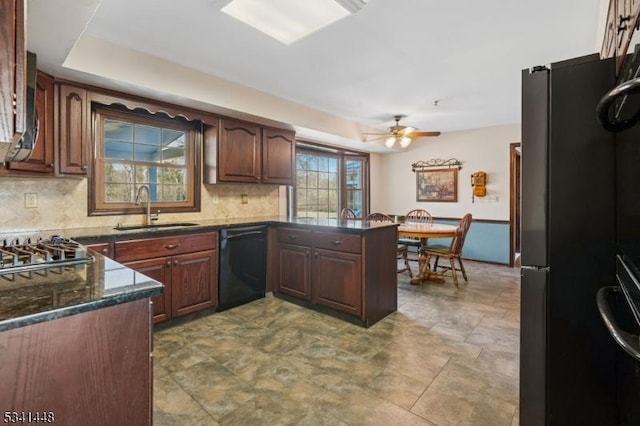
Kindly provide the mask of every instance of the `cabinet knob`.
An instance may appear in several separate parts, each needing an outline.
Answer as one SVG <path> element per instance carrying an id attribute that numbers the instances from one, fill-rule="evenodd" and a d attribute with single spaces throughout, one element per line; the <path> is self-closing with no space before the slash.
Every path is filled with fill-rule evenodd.
<path id="1" fill-rule="evenodd" d="M 87 170 L 88 169 L 87 165 L 82 165 L 81 168 L 83 170 Z"/>
<path id="2" fill-rule="evenodd" d="M 177 266 L 179 264 L 178 260 L 174 260 L 173 264 L 175 265 L 173 266 Z"/>
<path id="3" fill-rule="evenodd" d="M 107 248 L 103 248 L 101 251 L 102 253 L 106 255 L 108 253 L 108 249 Z"/>
<path id="4" fill-rule="evenodd" d="M 53 168 L 54 166 L 54 164 L 52 163 L 50 163 L 45 166 L 48 168 Z"/>
<path id="5" fill-rule="evenodd" d="M 171 265 L 171 261 L 167 261 L 166 263 L 166 267 L 170 267 Z"/>

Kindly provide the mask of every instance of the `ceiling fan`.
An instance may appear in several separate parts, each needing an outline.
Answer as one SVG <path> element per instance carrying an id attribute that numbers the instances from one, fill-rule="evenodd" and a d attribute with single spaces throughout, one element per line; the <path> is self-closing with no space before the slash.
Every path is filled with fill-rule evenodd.
<path id="1" fill-rule="evenodd" d="M 392 148 L 397 141 L 401 147 L 405 148 L 410 145 L 413 138 L 438 136 L 442 133 L 438 131 L 427 131 L 423 132 L 417 131 L 418 129 L 414 127 L 400 125 L 399 121 L 405 116 L 401 115 L 395 115 L 394 117 L 396 124 L 387 128 L 387 133 L 363 133 L 364 141 L 370 141 L 385 138 L 385 146 Z M 368 136 L 375 136 L 370 140 Z"/>

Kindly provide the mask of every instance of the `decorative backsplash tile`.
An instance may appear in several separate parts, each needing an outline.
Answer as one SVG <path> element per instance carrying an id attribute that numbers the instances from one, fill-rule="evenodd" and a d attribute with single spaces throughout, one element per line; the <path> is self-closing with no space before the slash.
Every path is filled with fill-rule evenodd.
<path id="1" fill-rule="evenodd" d="M 69 229 L 89 227 L 114 226 L 118 223 L 125 225 L 144 223 L 143 208 L 139 215 L 106 216 L 87 217 L 88 203 L 87 180 L 74 178 L 44 178 L 0 177 L 0 205 L 4 208 L 0 221 L 0 232 L 44 230 L 51 229 Z M 277 215 L 279 208 L 279 187 L 275 185 L 237 184 L 202 185 L 201 196 L 201 212 L 190 213 L 160 214 L 160 222 L 187 221 Z M 26 193 L 37 194 L 37 208 L 25 208 L 25 197 Z M 242 204 L 242 194 L 247 194 L 247 204 Z"/>

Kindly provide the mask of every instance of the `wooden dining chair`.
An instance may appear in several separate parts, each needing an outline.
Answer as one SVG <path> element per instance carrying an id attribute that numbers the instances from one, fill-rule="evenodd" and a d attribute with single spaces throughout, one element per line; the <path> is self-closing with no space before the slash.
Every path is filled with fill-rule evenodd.
<path id="1" fill-rule="evenodd" d="M 431 214 L 427 210 L 423 209 L 412 209 L 405 215 L 404 220 L 405 223 L 422 223 L 433 224 L 433 218 Z M 423 240 L 413 237 L 404 237 L 399 240 L 400 244 L 405 244 L 409 247 L 414 247 L 414 254 L 419 251 L 419 249 L 423 244 Z M 415 261 L 419 259 L 413 255 L 410 259 Z"/>
<path id="2" fill-rule="evenodd" d="M 406 213 L 404 221 L 410 223 L 424 223 L 433 224 L 433 218 L 431 214 L 427 210 L 421 209 L 414 209 Z"/>
<path id="3" fill-rule="evenodd" d="M 400 273 L 407 271 L 410 277 L 413 278 L 413 274 L 411 268 L 409 264 L 408 253 L 408 248 L 406 244 L 397 243 L 397 258 L 402 259 L 404 264 L 404 268 L 398 269 L 397 272 Z M 370 222 L 394 222 L 392 218 L 388 215 L 381 213 L 374 212 L 370 214 L 365 217 L 365 221 Z"/>
<path id="4" fill-rule="evenodd" d="M 449 246 L 441 245 L 426 245 L 420 249 L 426 256 L 426 261 L 429 265 L 431 257 L 435 257 L 434 265 L 432 270 L 437 273 L 437 268 L 450 270 L 455 287 L 458 288 L 457 271 L 460 270 L 465 281 L 468 282 L 466 271 L 465 271 L 461 256 L 466 236 L 471 224 L 472 218 L 472 214 L 465 214 L 459 222 L 456 233 Z M 444 266 L 438 265 L 439 257 L 445 257 L 449 259 L 449 266 Z M 460 269 L 456 268 L 455 261 L 457 259 Z"/>
<path id="5" fill-rule="evenodd" d="M 348 208 L 343 208 L 341 211 L 341 219 L 344 220 L 353 220 L 357 218 L 355 213 L 352 209 Z"/>

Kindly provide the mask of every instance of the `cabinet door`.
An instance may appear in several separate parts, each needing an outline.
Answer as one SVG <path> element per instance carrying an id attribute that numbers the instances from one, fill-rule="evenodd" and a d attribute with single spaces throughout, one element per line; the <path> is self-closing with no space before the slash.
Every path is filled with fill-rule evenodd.
<path id="1" fill-rule="evenodd" d="M 104 242 L 106 243 L 102 243 L 86 244 L 84 245 L 86 248 L 91 249 L 101 254 L 106 257 L 112 258 L 114 257 L 113 244 L 108 242 Z"/>
<path id="2" fill-rule="evenodd" d="M 277 282 L 279 291 L 311 302 L 310 268 L 311 266 L 310 257 L 311 250 L 309 247 L 286 244 L 279 244 L 279 276 Z"/>
<path id="3" fill-rule="evenodd" d="M 26 0 L 2 0 L 0 4 L 0 39 L 2 43 L 0 49 L 0 142 L 8 142 L 17 140 L 25 130 L 26 124 L 26 111 L 25 107 L 27 86 L 26 77 L 25 15 L 25 6 Z"/>
<path id="4" fill-rule="evenodd" d="M 37 117 L 39 129 L 36 140 L 35 146 L 30 157 L 27 161 L 19 162 L 8 162 L 8 169 L 24 171 L 29 172 L 54 174 L 54 89 L 53 78 L 47 74 L 38 71 L 36 81 L 36 92 L 35 96 Z"/>
<path id="5" fill-rule="evenodd" d="M 295 133 L 279 129 L 263 128 L 262 133 L 262 182 L 284 185 L 294 185 L 295 146 Z"/>
<path id="6" fill-rule="evenodd" d="M 89 109 L 87 105 L 87 91 L 83 89 L 60 83 L 59 88 L 58 112 L 59 110 L 58 123 L 59 127 L 58 134 L 59 139 L 58 148 L 58 173 L 63 174 L 86 175 L 88 170 L 89 149 L 90 143 L 88 143 L 89 138 L 87 134 L 89 119 Z"/>
<path id="7" fill-rule="evenodd" d="M 256 183 L 260 181 L 261 170 L 260 127 L 253 124 L 225 119 L 221 119 L 219 129 L 218 159 L 219 181 L 228 182 L 245 182 Z"/>
<path id="8" fill-rule="evenodd" d="M 151 278 L 164 284 L 164 290 L 162 294 L 152 298 L 153 316 L 153 322 L 156 323 L 171 319 L 171 302 L 172 298 L 171 271 L 171 257 L 158 258 L 124 263 L 127 266 L 137 271 L 146 275 Z"/>
<path id="9" fill-rule="evenodd" d="M 313 302 L 355 315 L 360 317 L 362 312 L 362 289 L 361 266 L 361 255 L 322 249 L 314 249 L 312 288 L 313 292 Z"/>
<path id="10" fill-rule="evenodd" d="M 171 274 L 172 294 L 172 316 L 175 317 L 191 313 L 203 309 L 216 306 L 218 302 L 218 291 L 217 250 L 209 250 L 200 252 L 185 254 L 172 257 L 172 270 Z"/>

